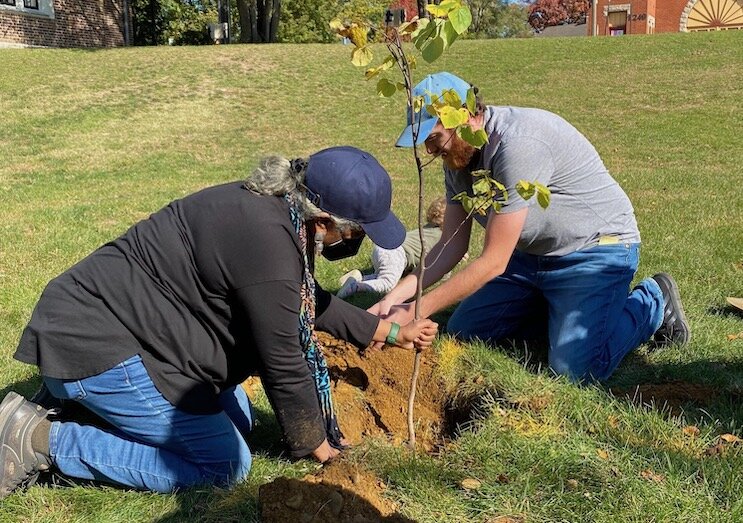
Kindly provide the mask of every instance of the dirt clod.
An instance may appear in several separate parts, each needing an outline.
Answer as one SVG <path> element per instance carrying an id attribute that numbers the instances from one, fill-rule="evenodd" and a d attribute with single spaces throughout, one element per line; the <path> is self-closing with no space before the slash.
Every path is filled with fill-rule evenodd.
<path id="1" fill-rule="evenodd" d="M 280 477 L 270 483 L 262 485 L 259 490 L 259 502 L 261 509 L 261 520 L 265 523 L 285 523 L 294 521 L 320 523 L 352 522 L 415 523 L 409 519 L 397 513 L 395 505 L 384 497 L 384 483 L 372 473 L 353 464 L 340 460 L 327 465 L 317 474 L 300 479 Z"/>

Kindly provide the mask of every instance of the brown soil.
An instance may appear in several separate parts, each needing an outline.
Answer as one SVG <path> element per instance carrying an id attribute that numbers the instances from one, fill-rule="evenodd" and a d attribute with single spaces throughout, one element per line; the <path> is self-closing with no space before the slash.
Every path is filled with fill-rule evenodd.
<path id="1" fill-rule="evenodd" d="M 393 347 L 386 347 L 382 350 L 368 351 L 363 357 L 354 346 L 320 332 L 320 336 L 333 384 L 333 395 L 340 427 L 347 439 L 352 443 L 358 443 L 366 436 L 389 436 L 396 445 L 407 440 L 407 405 L 414 360 L 414 351 Z M 440 440 L 444 426 L 445 398 L 443 383 L 435 374 L 436 363 L 433 352 L 429 351 L 423 355 L 418 382 L 414 414 L 417 441 L 424 450 L 430 450 Z"/>
<path id="2" fill-rule="evenodd" d="M 718 388 L 706 385 L 690 383 L 678 380 L 670 382 L 655 384 L 643 384 L 627 389 L 612 389 L 611 393 L 618 397 L 625 397 L 639 404 L 649 405 L 653 404 L 659 408 L 669 408 L 672 415 L 679 415 L 683 410 L 683 406 L 690 404 L 701 406 L 707 406 L 716 399 L 721 392 Z"/>
<path id="3" fill-rule="evenodd" d="M 382 481 L 367 471 L 355 465 L 340 460 L 325 466 L 319 474 L 306 476 L 303 480 L 280 477 L 270 483 L 262 485 L 259 490 L 259 503 L 261 507 L 261 520 L 265 523 L 334 523 L 338 522 L 361 523 L 383 522 L 388 523 L 414 523 L 413 521 L 397 513 L 393 504 L 382 497 L 385 486 Z"/>
<path id="4" fill-rule="evenodd" d="M 397 445 L 407 440 L 407 404 L 414 359 L 414 351 L 390 347 L 360 355 L 357 348 L 323 333 L 319 333 L 332 381 L 333 398 L 340 426 L 345 436 L 354 445 L 369 437 L 385 437 Z M 316 523 L 331 522 L 368 523 L 374 522 L 397 523 L 415 523 L 394 511 L 396 507 L 382 496 L 386 487 L 380 479 L 368 471 L 340 459 L 326 466 L 317 474 L 307 476 L 301 480 L 282 477 L 260 487 L 259 500 L 262 522 Z M 427 352 L 423 357 L 419 375 L 415 408 L 416 437 L 419 449 L 430 450 L 444 437 L 445 396 L 443 384 L 434 374 L 436 364 L 434 352 Z M 252 397 L 260 385 L 259 379 L 252 378 L 242 385 Z"/>

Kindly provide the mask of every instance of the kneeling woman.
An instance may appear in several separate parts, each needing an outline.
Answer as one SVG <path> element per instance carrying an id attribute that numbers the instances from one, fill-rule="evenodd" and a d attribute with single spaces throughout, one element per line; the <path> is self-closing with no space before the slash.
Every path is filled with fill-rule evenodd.
<path id="1" fill-rule="evenodd" d="M 314 257 L 321 253 L 331 260 L 354 254 L 365 233 L 377 244 L 392 250 L 402 243 L 406 230 L 390 210 L 391 186 L 388 174 L 371 155 L 349 146 L 320 151 L 306 160 L 266 159 L 248 180 L 209 188 L 173 202 L 48 283 L 22 336 L 15 358 L 39 367 L 45 386 L 55 398 L 78 402 L 107 422 L 108 428 L 68 421 L 49 421 L 49 412 L 11 392 L 0 405 L 0 455 L 4 467 L 0 497 L 35 478 L 39 471 L 54 467 L 64 475 L 162 492 L 198 485 L 229 485 L 249 474 L 251 455 L 244 438 L 253 423 L 249 400 L 239 384 L 251 374 L 259 374 L 292 456 L 312 455 L 321 462 L 334 457 L 344 445 L 330 398 L 328 371 L 313 329 L 318 328 L 363 348 L 373 341 L 386 341 L 406 347 L 431 345 L 438 325 L 426 319 L 399 327 L 329 295 L 313 279 Z"/>

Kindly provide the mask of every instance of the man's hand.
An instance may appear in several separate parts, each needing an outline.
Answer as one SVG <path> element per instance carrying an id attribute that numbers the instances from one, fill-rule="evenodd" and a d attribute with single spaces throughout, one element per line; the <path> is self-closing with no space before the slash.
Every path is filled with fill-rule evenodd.
<path id="1" fill-rule="evenodd" d="M 388 321 L 397 323 L 401 325 L 406 325 L 415 319 L 415 302 L 409 302 L 391 307 L 387 316 L 383 318 Z"/>
<path id="2" fill-rule="evenodd" d="M 312 456 L 320 463 L 325 463 L 330 460 L 334 458 L 340 454 L 340 450 L 333 447 L 328 443 L 327 439 L 325 439 L 318 448 L 317 448 L 312 452 Z"/>
<path id="3" fill-rule="evenodd" d="M 388 315 L 390 310 L 395 304 L 394 300 L 390 300 L 385 297 L 381 300 L 367 309 L 367 313 L 368 312 L 377 316 L 383 319 Z"/>

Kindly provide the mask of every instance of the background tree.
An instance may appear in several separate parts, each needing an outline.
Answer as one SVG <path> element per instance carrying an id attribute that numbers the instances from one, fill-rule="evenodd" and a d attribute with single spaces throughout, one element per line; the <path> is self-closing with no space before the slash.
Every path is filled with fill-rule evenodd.
<path id="1" fill-rule="evenodd" d="M 535 0 L 529 8 L 529 22 L 536 30 L 541 30 L 545 27 L 557 25 L 564 23 L 579 23 L 585 21 L 589 7 L 589 0 Z"/>
<path id="2" fill-rule="evenodd" d="M 131 0 L 134 45 L 155 45 L 172 43 L 177 45 L 210 43 L 208 31 L 208 24 L 216 22 L 218 17 L 216 7 L 216 0 Z"/>
<path id="3" fill-rule="evenodd" d="M 467 0 L 467 4 L 472 12 L 472 24 L 467 32 L 470 38 L 493 38 L 526 37 L 533 35 L 528 21 L 529 17 L 528 5 L 520 2 L 509 2 L 505 0 Z"/>
<path id="4" fill-rule="evenodd" d="M 277 41 L 279 22 L 281 11 L 281 0 L 237 0 L 238 17 L 240 28 L 240 36 L 239 41 L 245 43 L 272 43 Z"/>

